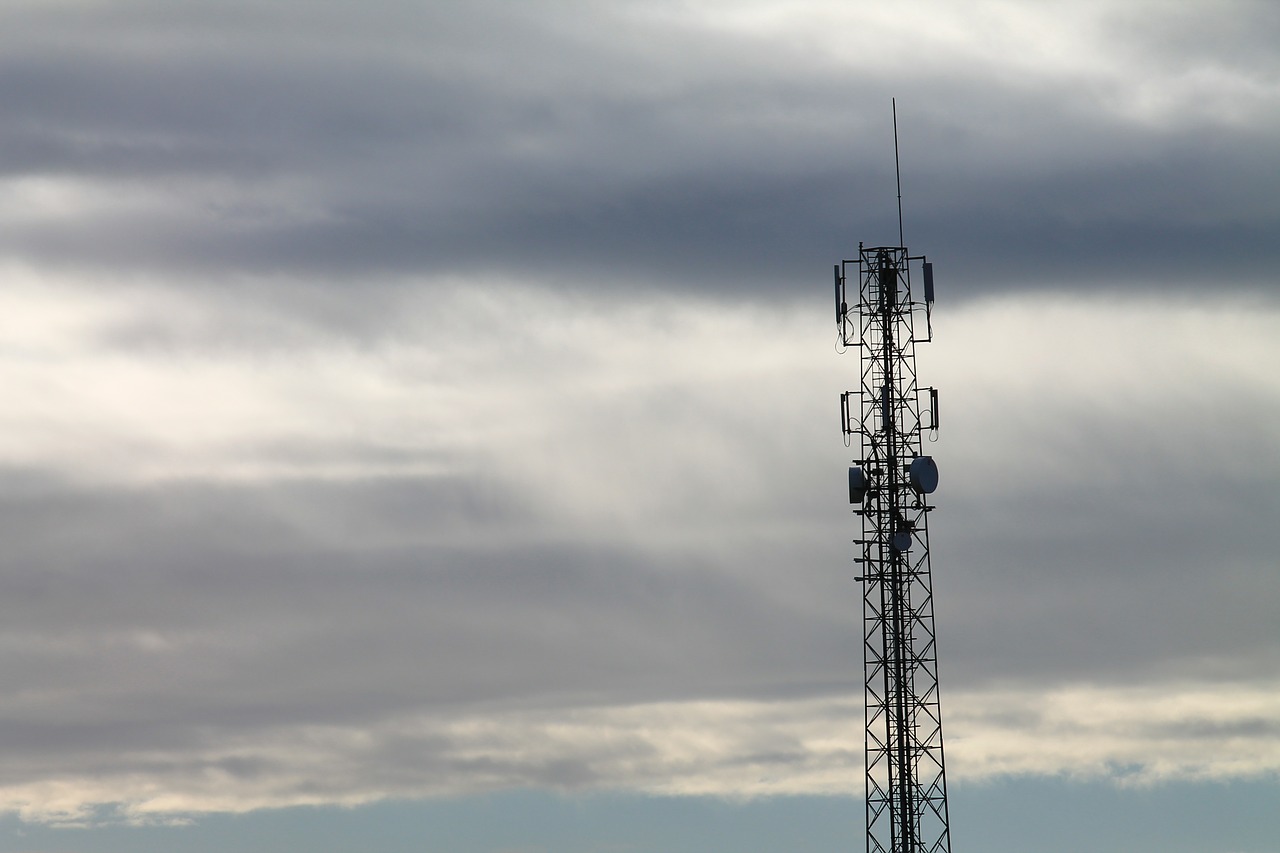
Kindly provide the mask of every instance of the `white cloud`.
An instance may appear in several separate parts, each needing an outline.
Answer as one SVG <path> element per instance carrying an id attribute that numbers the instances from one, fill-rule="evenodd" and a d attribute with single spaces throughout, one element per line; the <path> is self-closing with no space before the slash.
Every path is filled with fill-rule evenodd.
<path id="1" fill-rule="evenodd" d="M 782 795 L 860 795 L 862 783 L 862 710 L 858 696 L 794 701 L 701 701 L 451 712 L 446 709 L 349 726 L 300 725 L 223 738 L 180 752 L 124 750 L 103 774 L 53 773 L 42 781 L 0 785 L 0 809 L 18 811 L 25 819 L 65 825 L 117 820 L 148 824 L 205 812 L 236 812 L 293 805 L 356 804 L 387 798 L 454 796 L 528 787 L 572 792 L 622 790 L 677 796 L 711 796 L 735 799 Z M 1275 778 L 1280 772 L 1280 684 L 1171 683 L 1111 688 L 1071 686 L 1045 691 L 1008 689 L 952 693 L 944 697 L 949 781 L 969 783 L 1032 775 L 1063 776 L 1138 786 L 1176 780 L 1219 781 Z"/>
<path id="2" fill-rule="evenodd" d="M 948 724 L 951 736 L 950 767 L 956 778 L 980 779 L 1010 775 L 1052 775 L 1111 780 L 1127 785 L 1156 784 L 1164 782 L 1276 778 L 1280 773 L 1280 684 L 1265 681 L 1256 683 L 1191 682 L 1153 683 L 1116 687 L 1067 685 L 1042 691 L 996 689 L 950 697 Z"/>

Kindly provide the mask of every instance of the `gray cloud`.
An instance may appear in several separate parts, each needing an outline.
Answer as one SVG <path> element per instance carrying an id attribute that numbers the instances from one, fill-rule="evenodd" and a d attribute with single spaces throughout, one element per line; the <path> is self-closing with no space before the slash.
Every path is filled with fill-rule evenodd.
<path id="1" fill-rule="evenodd" d="M 210 357 L 242 372 L 230 388 L 290 368 L 271 388 L 302 385 L 291 406 L 246 433 L 235 424 L 166 458 L 187 476 L 143 474 L 111 462 L 9 471 L 0 492 L 6 643 L 0 643 L 0 674 L 24 688 L 1 707 L 0 724 L 30 745 L 9 760 L 16 779 L 74 780 L 82 803 L 136 772 L 183 793 L 182 808 L 203 809 L 530 785 L 662 788 L 673 773 L 716 793 L 729 792 L 744 760 L 786 790 L 829 790 L 853 745 L 776 736 L 777 719 L 793 713 L 825 737 L 857 716 L 858 597 L 847 544 L 855 529 L 840 502 L 842 453 L 833 424 L 837 355 L 809 347 L 829 318 L 758 310 L 733 316 L 713 306 L 623 307 L 608 299 L 516 302 L 523 324 L 508 334 L 519 361 L 457 348 L 503 304 L 471 292 L 426 323 L 415 349 L 457 365 L 468 391 L 437 410 L 442 393 L 402 354 L 408 332 L 363 343 L 355 366 L 314 378 L 338 396 L 314 398 L 302 378 L 318 364 L 355 358 L 334 341 L 325 360 L 291 349 L 267 350 L 237 367 L 226 344 L 155 350 L 90 332 L 84 336 L 178 381 Z M 1202 713 L 1107 738 L 1078 760 L 1031 748 L 1016 757 L 990 741 L 997 726 L 1018 737 L 1070 726 L 1038 709 L 1036 696 L 1081 681 L 1105 697 L 1134 684 L 1211 684 L 1231 698 L 1278 677 L 1268 602 L 1274 600 L 1274 439 L 1264 427 L 1277 403 L 1262 360 L 1270 314 L 1218 308 L 1193 346 L 1180 333 L 1202 308 L 1142 301 L 1080 305 L 1000 301 L 936 317 L 951 357 L 931 366 L 945 391 L 947 430 L 937 451 L 946 479 L 932 527 L 945 692 L 960 697 L 957 730 L 977 776 L 1079 766 L 1090 772 L 1154 739 L 1200 774 L 1256 773 L 1214 765 L 1203 752 L 1273 714 L 1243 702 L 1216 733 L 1201 731 Z M 373 402 L 339 383 L 364 383 L 374 363 L 383 388 L 416 389 L 403 405 L 366 411 L 379 425 L 338 442 L 350 409 Z M 678 744 L 703 739 L 745 704 L 739 732 L 724 750 L 683 754 Z M 421 406 L 426 442 L 387 445 L 382 435 Z M 1094 315 L 1087 357 L 1065 364 L 1054 355 Z M 1012 684 L 1025 713 L 1016 719 L 982 710 Z M 312 761 L 350 767 L 349 784 L 319 783 Z M 487 433 L 477 445 L 445 442 L 452 420 Z M 1119 334 L 1139 308 L 1159 322 L 1131 339 Z M 1205 444 L 1224 426 L 1251 454 Z M 1143 362 L 1175 369 L 1180 384 L 1156 383 Z M 473 407 L 497 400 L 509 418 L 481 419 Z M 1236 351 L 1228 356 L 1210 345 L 1233 328 Z M 278 421 L 296 430 L 269 442 L 261 434 Z M 1185 386 L 1199 389 L 1193 412 L 1187 412 Z M 242 791 L 199 782 L 211 774 Z"/>
<path id="2" fill-rule="evenodd" d="M 38 177 L 111 197 L 146 183 L 148 197 L 112 213 L 43 219 L 14 214 L 4 233 L 5 253 L 41 262 L 159 271 L 266 272 L 316 277 L 412 273 L 528 274 L 605 287 L 622 272 L 674 291 L 703 288 L 786 294 L 859 238 L 891 243 L 895 230 L 888 92 L 899 94 L 910 240 L 946 262 L 968 293 L 1071 281 L 1107 290 L 1118 274 L 1155 286 L 1193 288 L 1208 274 L 1235 290 L 1270 289 L 1278 215 L 1274 174 L 1276 76 L 1270 54 L 1255 47 L 1278 25 L 1265 5 L 1241 4 L 1237 23 L 1220 14 L 1156 15 L 1150 42 L 1130 37 L 1133 21 L 1097 11 L 1091 48 L 1116 50 L 1099 70 L 1065 61 L 1028 75 L 1017 50 L 1033 50 L 1035 33 L 998 35 L 1012 54 L 993 53 L 958 70 L 952 44 L 910 73 L 906 54 L 878 67 L 855 51 L 845 58 L 756 32 L 682 21 L 626 5 L 524 9 L 485 5 L 270 11 L 231 6 L 219 13 L 136 4 L 85 12 L 83 29 L 66 28 L 64 12 L 12 11 L 0 99 L 11 116 L 2 167 L 11 179 Z"/>

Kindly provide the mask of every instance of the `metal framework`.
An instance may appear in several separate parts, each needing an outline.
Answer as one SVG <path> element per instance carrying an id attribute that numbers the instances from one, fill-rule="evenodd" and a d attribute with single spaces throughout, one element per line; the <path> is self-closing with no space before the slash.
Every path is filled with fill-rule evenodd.
<path id="1" fill-rule="evenodd" d="M 862 519 L 862 537 L 855 541 L 863 594 L 863 641 L 865 690 L 866 838 L 868 853 L 950 853 L 950 841 L 928 536 L 929 495 L 937 486 L 937 468 L 922 447 L 923 433 L 938 430 L 937 390 L 919 385 L 916 373 L 915 345 L 931 341 L 932 267 L 923 256 L 909 256 L 906 247 L 860 247 L 857 260 L 844 260 L 835 267 L 836 311 L 841 345 L 860 352 L 860 389 L 841 394 L 842 427 L 846 443 L 860 449 L 849 472 L 850 502 Z M 911 271 L 914 266 L 922 273 L 923 299 L 914 294 Z M 848 305 L 845 286 L 852 276 L 857 285 L 857 303 Z"/>

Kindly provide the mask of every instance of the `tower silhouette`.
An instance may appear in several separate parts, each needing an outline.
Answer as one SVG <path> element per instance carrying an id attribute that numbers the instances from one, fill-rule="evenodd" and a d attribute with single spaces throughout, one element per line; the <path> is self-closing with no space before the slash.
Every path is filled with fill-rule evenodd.
<path id="1" fill-rule="evenodd" d="M 938 470 L 931 456 L 923 455 L 923 433 L 938 430 L 938 397 L 936 389 L 918 384 L 915 346 L 932 340 L 933 269 L 923 255 L 911 257 L 905 245 L 866 247 L 860 243 L 858 257 L 835 265 L 836 318 L 842 347 L 859 351 L 860 388 L 841 394 L 842 428 L 846 444 L 859 448 L 849 472 L 849 501 L 862 520 L 861 538 L 854 540 L 863 598 L 862 641 L 864 662 L 866 838 L 869 853 L 951 853 L 928 529 L 929 497 L 938 486 Z M 923 292 L 918 299 L 912 273 L 914 268 Z M 899 222 L 901 243 L 901 195 L 899 189 Z M 895 103 L 895 161 L 897 152 Z"/>

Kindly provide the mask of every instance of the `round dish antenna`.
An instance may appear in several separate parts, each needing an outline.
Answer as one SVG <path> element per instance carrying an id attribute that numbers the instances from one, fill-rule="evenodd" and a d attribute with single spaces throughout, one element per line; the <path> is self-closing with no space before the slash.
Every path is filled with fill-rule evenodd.
<path id="1" fill-rule="evenodd" d="M 938 467 L 931 456 L 919 456 L 912 461 L 907 472 L 912 488 L 917 492 L 923 494 L 931 494 L 936 490 L 938 483 Z"/>
<path id="2" fill-rule="evenodd" d="M 850 504 L 860 504 L 864 502 L 869 489 L 869 482 L 865 472 L 861 467 L 854 466 L 849 468 L 849 500 Z"/>

